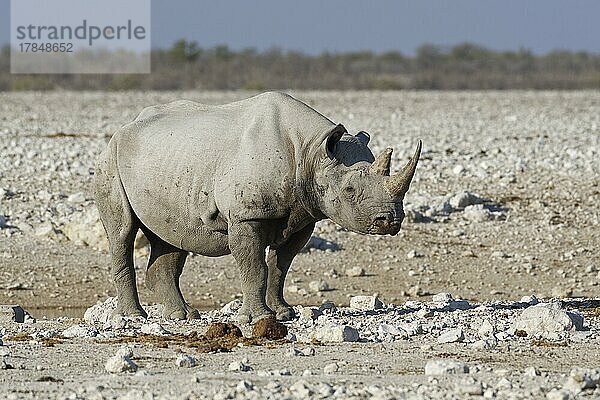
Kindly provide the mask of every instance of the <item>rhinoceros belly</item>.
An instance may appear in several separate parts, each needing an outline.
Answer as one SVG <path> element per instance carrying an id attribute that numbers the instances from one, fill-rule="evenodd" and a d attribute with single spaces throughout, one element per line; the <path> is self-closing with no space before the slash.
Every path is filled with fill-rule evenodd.
<path id="1" fill-rule="evenodd" d="M 118 169 L 129 202 L 136 215 L 144 225 L 162 239 L 172 245 L 185 250 L 209 256 L 221 256 L 229 253 L 226 222 L 222 219 L 217 210 L 212 195 L 212 181 L 215 165 L 209 151 L 200 153 L 190 150 L 191 143 L 180 140 L 171 140 L 146 134 L 141 141 L 138 135 L 129 135 L 121 139 L 118 158 Z"/>

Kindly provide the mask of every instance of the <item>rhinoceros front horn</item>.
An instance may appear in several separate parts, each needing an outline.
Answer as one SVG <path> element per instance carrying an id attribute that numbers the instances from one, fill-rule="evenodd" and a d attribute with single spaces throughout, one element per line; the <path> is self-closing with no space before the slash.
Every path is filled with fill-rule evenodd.
<path id="1" fill-rule="evenodd" d="M 387 188 L 391 194 L 397 196 L 401 196 L 405 194 L 408 190 L 411 182 L 413 178 L 420 155 L 422 144 L 421 140 L 419 140 L 414 154 L 410 161 L 406 164 L 400 172 L 390 177 L 385 183 Z"/>
<path id="2" fill-rule="evenodd" d="M 394 149 L 386 148 L 383 152 L 379 154 L 369 168 L 369 171 L 374 174 L 385 176 L 389 176 L 390 172 L 391 156 Z"/>

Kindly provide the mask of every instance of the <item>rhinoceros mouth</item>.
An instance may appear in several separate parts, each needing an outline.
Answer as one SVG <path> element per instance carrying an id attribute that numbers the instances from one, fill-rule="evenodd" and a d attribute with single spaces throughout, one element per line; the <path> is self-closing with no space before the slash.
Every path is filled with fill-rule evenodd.
<path id="1" fill-rule="evenodd" d="M 387 213 L 383 213 L 375 216 L 372 223 L 366 233 L 373 234 L 388 234 L 393 235 L 397 234 L 400 230 L 403 217 L 396 217 L 391 214 Z"/>

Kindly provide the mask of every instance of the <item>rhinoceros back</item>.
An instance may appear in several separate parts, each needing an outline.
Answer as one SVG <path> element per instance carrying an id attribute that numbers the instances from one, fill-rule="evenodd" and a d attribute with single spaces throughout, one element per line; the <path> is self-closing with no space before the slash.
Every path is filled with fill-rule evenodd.
<path id="1" fill-rule="evenodd" d="M 304 142 L 334 126 L 332 122 L 303 103 L 283 94 L 269 93 L 226 105 L 213 106 L 187 101 L 180 101 L 144 109 L 135 120 L 121 129 L 111 140 L 117 140 L 117 158 L 118 170 L 129 201 L 134 211 L 143 224 L 164 240 L 180 248 L 201 253 L 224 253 L 223 249 L 205 249 L 207 238 L 222 238 L 231 219 L 276 218 L 285 216 L 293 199 L 297 160 L 303 156 L 302 149 Z"/>

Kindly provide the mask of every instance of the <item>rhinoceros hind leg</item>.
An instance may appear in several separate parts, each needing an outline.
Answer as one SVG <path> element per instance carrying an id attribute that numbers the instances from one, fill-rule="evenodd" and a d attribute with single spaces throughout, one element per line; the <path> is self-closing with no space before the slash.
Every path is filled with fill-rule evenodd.
<path id="1" fill-rule="evenodd" d="M 103 154 L 97 165 L 94 184 L 95 196 L 99 213 L 108 238 L 112 263 L 112 276 L 117 292 L 118 306 L 114 313 L 115 316 L 138 316 L 147 317 L 146 313 L 140 304 L 136 284 L 136 277 L 133 259 L 133 250 L 135 237 L 138 229 L 138 221 L 128 201 L 122 184 L 117 172 L 116 163 L 113 156 L 114 152 L 107 151 Z"/>
<path id="2" fill-rule="evenodd" d="M 284 298 L 283 291 L 286 276 L 293 259 L 306 243 L 310 237 L 314 229 L 314 224 L 312 224 L 291 236 L 287 242 L 275 248 L 271 248 L 267 257 L 268 273 L 268 280 L 266 296 L 266 301 L 268 306 L 275 311 L 277 320 L 286 321 L 293 319 L 295 315 L 293 308 L 288 304 Z"/>
<path id="3" fill-rule="evenodd" d="M 151 244 L 151 252 L 146 275 L 146 286 L 155 293 L 159 302 L 164 305 L 163 316 L 166 319 L 196 319 L 200 317 L 198 311 L 185 302 L 180 289 L 179 281 L 187 255 L 187 252 L 177 248 L 167 243 L 148 230 L 143 229 Z"/>

